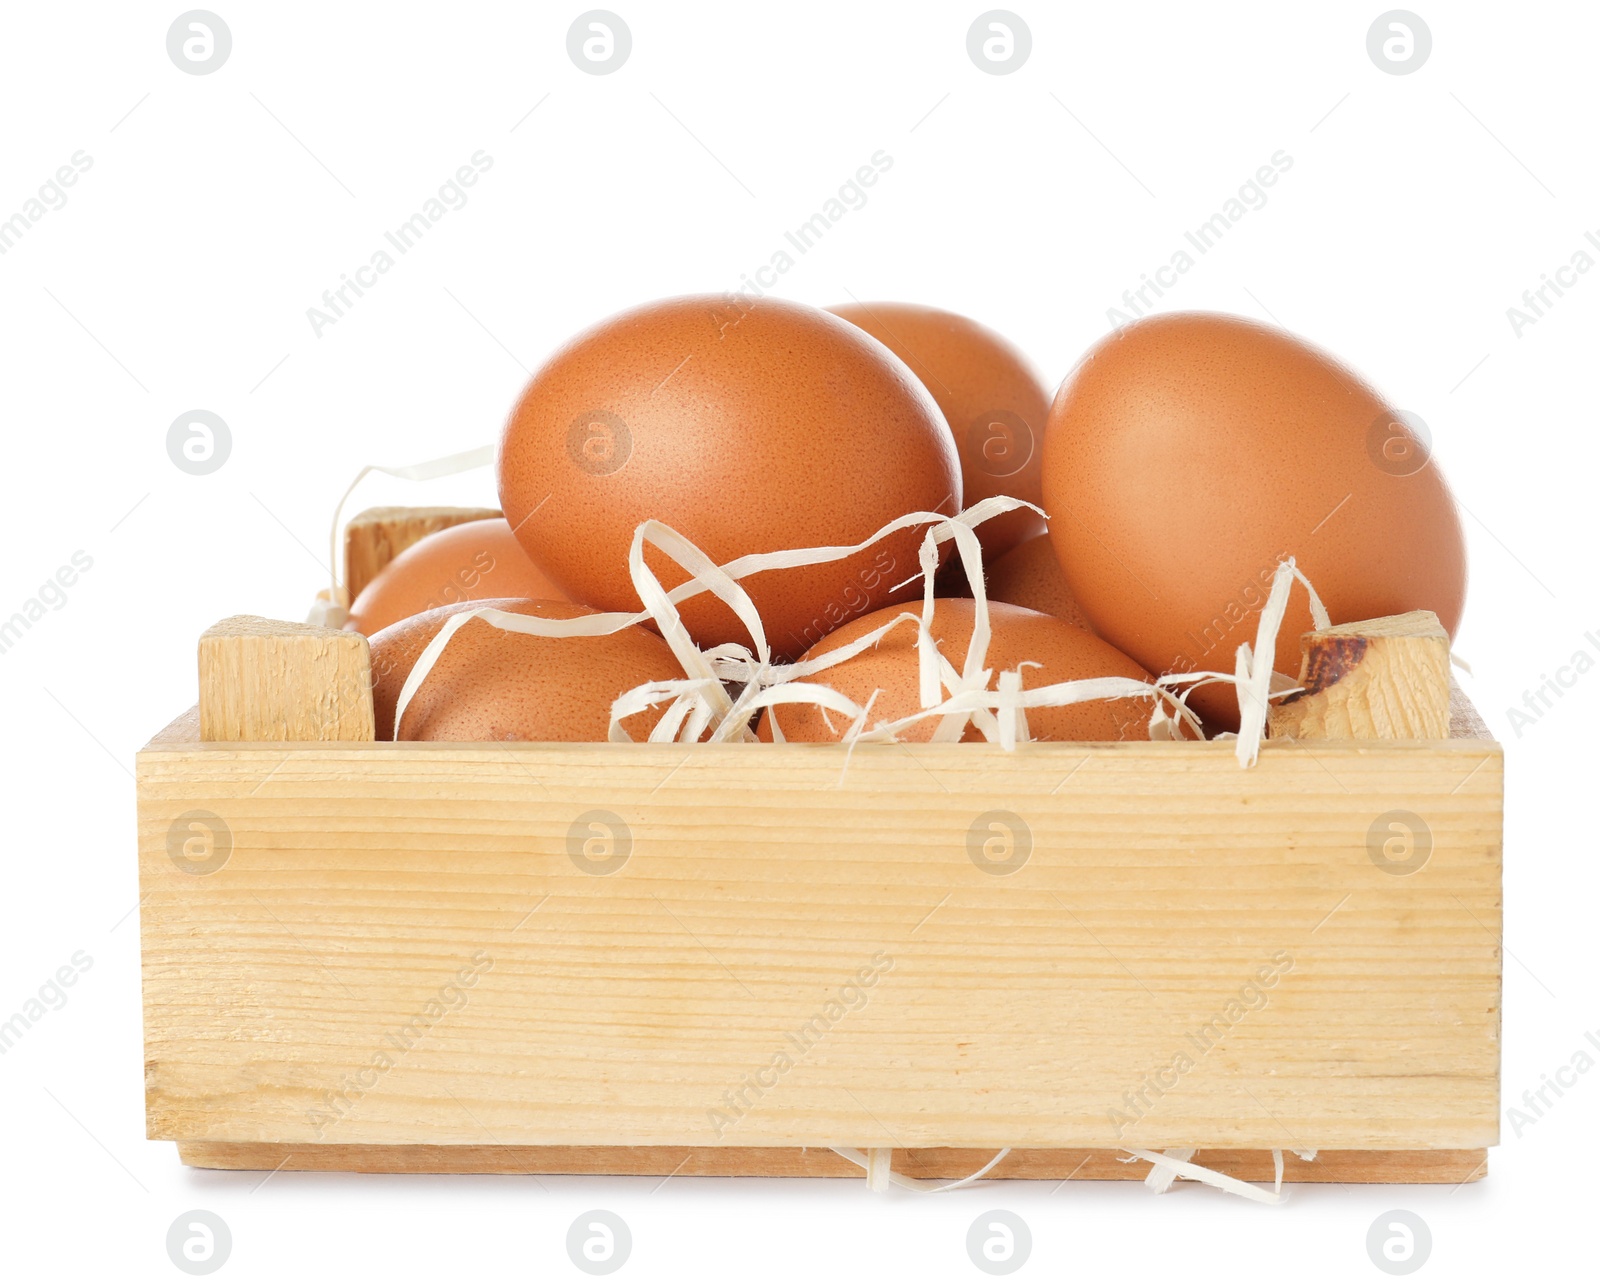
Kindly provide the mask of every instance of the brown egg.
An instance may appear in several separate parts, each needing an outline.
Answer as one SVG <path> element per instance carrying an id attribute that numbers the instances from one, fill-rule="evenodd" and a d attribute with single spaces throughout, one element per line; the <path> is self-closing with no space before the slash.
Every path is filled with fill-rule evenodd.
<path id="1" fill-rule="evenodd" d="M 569 342 L 537 372 L 511 416 L 501 441 L 499 471 L 501 505 L 525 546 L 569 596 L 599 609 L 635 611 L 641 606 L 628 572 L 627 555 L 637 524 L 653 517 L 680 531 L 719 563 L 747 554 L 863 541 L 882 525 L 911 511 L 957 512 L 963 502 L 958 455 L 938 407 L 903 363 L 859 329 L 819 309 L 782 300 L 700 296 L 660 301 L 609 319 Z M 795 656 L 838 624 L 873 608 L 918 594 L 918 585 L 891 589 L 916 572 L 921 529 L 900 533 L 841 563 L 755 574 L 745 580 L 777 656 Z M 680 606 L 688 630 L 701 646 L 750 640 L 732 611 L 704 593 Z M 657 553 L 647 561 L 669 589 L 688 578 Z"/>
<path id="2" fill-rule="evenodd" d="M 833 306 L 828 310 L 850 321 L 880 341 L 906 363 L 936 400 L 950 427 L 960 452 L 965 505 L 1000 494 L 1042 505 L 1040 449 L 1051 396 L 1023 354 L 999 334 L 964 316 L 920 305 L 876 302 Z M 993 518 L 977 529 L 986 557 L 996 557 L 1044 529 L 1044 520 L 1033 511 L 1019 510 Z"/>
<path id="3" fill-rule="evenodd" d="M 1232 673 L 1237 645 L 1253 641 L 1261 607 L 1279 559 L 1294 555 L 1337 623 L 1431 608 L 1452 633 L 1460 619 L 1465 591 L 1465 554 L 1459 518 L 1440 469 L 1386 401 L 1337 361 L 1284 332 L 1229 315 L 1186 313 L 1143 319 L 1106 337 L 1063 384 L 1051 409 L 1044 450 L 1044 488 L 1054 546 L 1080 605 L 1103 637 L 1157 673 L 1202 668 Z M 1298 674 L 1301 633 L 1313 626 L 1303 590 L 1296 590 L 1277 642 L 1275 669 Z M 1214 685 L 1195 693 L 1194 707 L 1227 728 L 1238 728 L 1238 702 L 1232 686 Z"/>
<path id="4" fill-rule="evenodd" d="M 489 598 L 521 598 L 562 601 L 567 597 L 531 560 L 503 517 L 463 523 L 428 535 L 400 553 L 365 586 L 351 607 L 347 626 L 369 636 L 402 619 L 436 607 Z"/>
<path id="5" fill-rule="evenodd" d="M 550 638 L 505 631 L 475 619 L 456 632 L 407 706 L 401 731 L 403 740 L 498 741 L 607 741 L 611 703 L 623 693 L 645 682 L 685 678 L 681 667 L 662 638 L 636 626 L 601 638 Z M 587 615 L 589 609 L 572 603 L 509 598 L 448 605 L 407 618 L 370 638 L 377 738 L 384 741 L 393 736 L 394 716 L 400 692 L 420 654 L 454 613 L 476 607 L 492 607 L 516 614 L 565 619 Z M 660 711 L 632 716 L 623 725 L 636 740 L 645 740 Z"/>
<path id="6" fill-rule="evenodd" d="M 1101 639 L 1056 618 L 1006 603 L 990 603 L 991 639 L 985 664 L 997 673 L 1029 660 L 1040 665 L 1022 670 L 1025 690 L 1072 680 L 1116 676 L 1149 680 L 1146 670 Z M 806 678 L 827 686 L 862 705 L 880 689 L 870 709 L 868 727 L 916 713 L 921 707 L 916 628 L 910 622 L 896 627 L 872 649 Z M 1093 700 L 1069 706 L 1028 710 L 1027 717 L 1031 738 L 1050 741 L 1146 740 L 1153 699 Z M 933 634 L 941 653 L 958 673 L 962 670 L 975 619 L 975 603 L 969 599 L 936 599 Z M 778 707 L 778 720 L 787 740 L 799 742 L 838 741 L 850 721 L 831 713 L 832 731 L 818 707 L 795 704 Z M 808 657 L 838 648 L 888 623 L 908 608 L 890 607 L 848 623 L 811 650 Z M 939 721 L 932 717 L 900 733 L 904 741 L 929 741 Z M 770 712 L 763 714 L 757 733 L 764 740 L 771 740 Z M 981 733 L 969 725 L 962 740 L 983 740 Z"/>
<path id="7" fill-rule="evenodd" d="M 1092 625 L 1084 614 L 1066 581 L 1048 534 L 1043 533 L 1023 543 L 986 567 L 986 589 L 991 598 L 1042 612 L 1094 633 Z"/>

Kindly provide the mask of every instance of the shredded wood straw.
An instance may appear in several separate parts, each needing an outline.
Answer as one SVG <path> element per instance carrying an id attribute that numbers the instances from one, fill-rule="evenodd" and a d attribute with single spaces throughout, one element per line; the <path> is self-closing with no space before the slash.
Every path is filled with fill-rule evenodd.
<path id="1" fill-rule="evenodd" d="M 832 1151 L 863 1169 L 866 1173 L 869 1191 L 886 1192 L 891 1185 L 920 1193 L 936 1193 L 959 1189 L 975 1183 L 983 1178 L 1011 1152 L 1010 1148 L 1003 1148 L 979 1170 L 963 1178 L 942 1183 L 905 1176 L 891 1169 L 891 1149 L 869 1149 L 864 1152 L 849 1148 L 833 1146 Z"/>
<path id="2" fill-rule="evenodd" d="M 1200 1182 L 1247 1199 L 1270 1205 L 1280 1204 L 1284 1200 L 1280 1190 L 1282 1183 L 1271 1190 L 1195 1164 L 1188 1160 L 1196 1150 L 1188 1149 L 1168 1149 L 1164 1154 L 1137 1149 L 1127 1149 L 1132 1156 L 1127 1161 L 1141 1160 L 1152 1163 L 1152 1172 L 1144 1182 L 1158 1193 L 1166 1191 L 1176 1177 Z M 1275 1151 L 1280 1167 L 1282 1156 Z"/>
<path id="3" fill-rule="evenodd" d="M 1027 709 L 1129 697 L 1153 698 L 1149 736 L 1163 740 L 1181 737 L 1181 725 L 1202 737 L 1201 726 L 1175 689 L 1201 679 L 1230 678 L 1206 672 L 1165 678 L 1152 683 L 1121 677 L 1078 680 L 1026 690 L 1021 668 L 998 676 L 984 664 L 991 632 L 976 525 L 1027 503 L 994 496 L 955 516 L 920 511 L 895 519 L 860 543 L 747 555 L 719 566 L 680 533 L 654 519 L 638 525 L 629 551 L 629 572 L 645 609 L 636 613 L 600 613 L 558 621 L 482 607 L 454 614 L 422 653 L 403 686 L 396 712 L 397 735 L 405 709 L 456 632 L 474 618 L 507 631 L 556 638 L 605 635 L 653 620 L 686 676 L 642 685 L 622 694 L 613 705 L 609 733 L 611 741 L 632 741 L 622 722 L 630 716 L 665 705 L 648 738 L 651 742 L 754 741 L 752 721 L 761 710 L 771 710 L 774 741 L 784 741 L 778 708 L 790 704 L 811 704 L 848 720 L 844 743 L 895 741 L 906 728 L 936 718 L 932 741 L 957 742 L 970 723 L 987 739 L 1009 749 L 1028 739 Z M 830 563 L 861 553 L 897 531 L 925 528 L 919 558 L 924 597 L 920 614 L 909 610 L 850 643 L 793 663 L 774 662 L 761 617 L 739 581 L 757 572 Z M 809 678 L 873 647 L 892 630 L 915 630 L 923 710 L 912 715 L 867 727 L 868 708 Z M 953 541 L 969 576 L 976 605 L 973 635 L 959 671 L 939 652 L 932 633 L 940 545 Z M 722 600 L 738 617 L 756 647 L 733 643 L 697 648 L 682 623 L 677 604 L 707 591 Z M 689 579 L 668 593 L 644 559 L 648 544 L 689 572 Z"/>
<path id="4" fill-rule="evenodd" d="M 755 715 L 770 710 L 773 741 L 784 742 L 777 709 L 786 705 L 812 705 L 848 721 L 841 739 L 848 757 L 857 743 L 894 742 L 908 727 L 935 719 L 932 742 L 958 742 L 969 725 L 1008 751 L 1030 739 L 1027 711 L 1090 701 L 1151 698 L 1150 740 L 1204 739 L 1204 731 L 1185 698 L 1204 684 L 1232 684 L 1240 697 L 1241 731 L 1234 739 L 1237 762 L 1246 770 L 1257 762 L 1272 700 L 1299 690 L 1294 680 L 1273 671 L 1275 646 L 1295 583 L 1305 587 L 1315 628 L 1327 629 L 1331 620 L 1315 590 L 1291 558 L 1278 564 L 1253 643 L 1238 646 L 1233 673 L 1202 671 L 1163 675 L 1151 683 L 1116 676 L 1077 680 L 1027 689 L 1022 678 L 1029 661 L 997 675 L 985 663 L 992 630 L 976 526 L 1004 512 L 1037 507 L 1011 498 L 992 496 L 954 516 L 920 511 L 892 520 L 859 544 L 749 554 L 719 566 L 690 540 L 658 520 L 645 521 L 634 532 L 628 558 L 630 575 L 644 608 L 637 613 L 599 612 L 575 618 L 547 619 L 490 608 L 469 609 L 452 615 L 419 657 L 400 692 L 393 724 L 397 741 L 406 709 L 457 632 L 474 619 L 509 632 L 553 638 L 600 637 L 653 620 L 686 676 L 647 683 L 620 695 L 611 706 L 609 740 L 633 741 L 622 723 L 634 715 L 665 706 L 647 738 L 651 742 L 753 742 Z M 758 610 L 739 582 L 754 573 L 832 563 L 864 551 L 897 531 L 926 528 L 919 553 L 922 604 L 852 642 L 796 663 L 775 663 Z M 812 677 L 875 646 L 893 630 L 915 630 L 922 710 L 904 718 L 868 724 L 872 700 L 862 706 Z M 975 600 L 975 626 L 960 670 L 941 654 L 932 634 L 939 549 L 953 541 Z M 1182 1177 L 1269 1205 L 1281 1202 L 1282 1152 L 1274 1149 L 1275 1183 L 1270 1190 L 1192 1163 L 1194 1149 L 1173 1148 L 1160 1153 L 1130 1148 L 1124 1161 L 1151 1163 L 1145 1185 L 1160 1194 Z M 339 515 L 358 482 L 373 471 L 412 481 L 438 478 L 491 462 L 494 450 L 485 447 L 409 467 L 370 466 L 351 484 L 335 515 L 327 624 L 341 624 L 348 603 L 338 564 Z M 709 592 L 733 610 L 754 643 L 698 647 L 682 624 L 677 604 Z M 873 1192 L 895 1186 L 928 1194 L 957 1189 L 981 1180 L 1011 1151 L 1007 1148 L 966 1178 L 940 1184 L 894 1173 L 889 1149 L 833 1149 L 863 1169 Z M 686 581 L 668 593 L 644 559 L 648 544 L 690 574 Z"/>
<path id="5" fill-rule="evenodd" d="M 1273 672 L 1274 646 L 1295 581 L 1306 587 L 1316 627 L 1328 627 L 1328 613 L 1292 558 L 1279 565 L 1260 618 L 1255 645 L 1240 644 L 1233 673 L 1198 671 L 1163 676 L 1151 682 L 1114 676 L 1070 681 L 1029 689 L 1023 685 L 1026 662 L 997 676 L 985 663 L 991 632 L 981 550 L 974 528 L 988 519 L 1029 504 L 993 496 L 954 516 L 919 511 L 894 520 L 860 543 L 747 555 L 719 566 L 692 542 L 660 521 L 648 520 L 636 528 L 628 556 L 630 576 L 645 608 L 637 613 L 603 612 L 575 618 L 548 619 L 491 608 L 467 609 L 452 615 L 419 657 L 401 691 L 393 724 L 398 738 L 406 708 L 455 634 L 474 618 L 510 632 L 554 638 L 597 637 L 653 620 L 686 676 L 641 685 L 617 697 L 611 712 L 609 740 L 632 741 L 623 720 L 665 705 L 647 739 L 652 742 L 754 741 L 753 719 L 769 709 L 774 741 L 784 741 L 778 707 L 791 704 L 813 705 L 848 720 L 843 743 L 891 742 L 912 725 L 935 718 L 932 742 L 957 742 L 969 725 L 1008 751 L 1029 739 L 1027 710 L 1122 698 L 1152 698 L 1149 737 L 1156 741 L 1205 736 L 1185 698 L 1193 689 L 1216 682 L 1235 685 L 1243 714 L 1235 752 L 1241 766 L 1254 765 L 1264 735 L 1270 699 L 1296 690 L 1294 681 Z M 793 663 L 774 662 L 759 613 L 739 581 L 753 573 L 830 563 L 858 554 L 897 531 L 926 528 L 918 557 L 924 592 L 920 614 L 909 610 L 848 644 Z M 869 709 L 812 678 L 903 629 L 916 630 L 922 710 L 868 727 Z M 976 600 L 974 628 L 960 671 L 939 651 L 932 633 L 940 545 L 954 541 Z M 703 649 L 688 637 L 677 604 L 709 591 L 738 616 L 756 647 L 727 642 Z M 645 561 L 646 545 L 656 548 L 690 574 L 688 579 L 669 593 Z"/>
<path id="6" fill-rule="evenodd" d="M 314 602 L 307 623 L 340 628 L 348 618 L 350 603 L 346 573 L 339 547 L 343 527 L 341 521 L 345 506 L 361 482 L 370 474 L 378 473 L 406 481 L 428 481 L 455 475 L 494 463 L 495 449 L 491 444 L 408 466 L 369 465 L 363 468 L 346 490 L 335 509 L 330 532 L 328 589 Z"/>
<path id="7" fill-rule="evenodd" d="M 1167 1192 L 1178 1177 L 1177 1171 L 1158 1161 L 1153 1167 L 1142 1183 L 1157 1194 Z M 1189 1162 L 1197 1150 L 1193 1149 L 1165 1149 L 1162 1156 L 1181 1162 Z"/>

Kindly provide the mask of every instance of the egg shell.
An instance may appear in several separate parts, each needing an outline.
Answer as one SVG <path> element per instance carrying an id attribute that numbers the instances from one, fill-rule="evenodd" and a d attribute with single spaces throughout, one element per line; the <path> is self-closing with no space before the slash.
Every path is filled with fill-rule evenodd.
<path id="1" fill-rule="evenodd" d="M 1048 533 L 1043 533 L 1026 541 L 985 568 L 985 585 L 991 598 L 1047 614 L 1094 633 L 1093 626 L 1083 612 L 1066 580 Z"/>
<path id="2" fill-rule="evenodd" d="M 607 741 L 612 702 L 623 693 L 645 682 L 685 678 L 681 667 L 662 638 L 635 626 L 605 637 L 551 638 L 504 631 L 482 620 L 469 621 L 452 638 L 406 708 L 402 740 L 495 741 Z M 566 602 L 508 598 L 449 605 L 416 615 L 375 634 L 370 640 L 377 736 L 380 741 L 393 737 L 394 716 L 401 689 L 421 653 L 456 612 L 488 606 L 516 614 L 562 619 L 588 615 L 588 608 Z M 659 714 L 646 711 L 623 722 L 634 740 L 644 740 Z"/>
<path id="3" fill-rule="evenodd" d="M 913 511 L 957 512 L 963 500 L 956 446 L 936 404 L 906 366 L 865 332 L 820 309 L 781 300 L 694 296 L 654 303 L 611 318 L 568 342 L 533 378 L 509 419 L 499 449 L 501 507 L 526 547 L 570 597 L 605 610 L 637 611 L 642 606 L 628 573 L 627 555 L 638 523 L 656 518 L 685 535 L 719 563 L 747 554 L 863 541 L 882 525 Z M 776 655 L 792 657 L 852 616 L 917 594 L 917 585 L 891 589 L 915 573 L 922 529 L 900 533 L 841 563 L 755 574 L 745 580 Z M 735 615 L 715 597 L 705 593 L 679 606 L 687 628 L 700 646 L 751 640 Z M 688 577 L 647 547 L 647 561 L 670 590 Z"/>
<path id="4" fill-rule="evenodd" d="M 832 306 L 829 310 L 871 334 L 905 362 L 934 398 L 949 425 L 960 454 L 965 505 L 1002 494 L 1042 506 L 1041 449 L 1051 395 L 1023 353 L 1001 335 L 964 315 L 908 303 L 874 302 Z M 986 556 L 995 557 L 1044 530 L 1045 520 L 1033 510 L 1016 510 L 989 520 L 977 529 Z"/>
<path id="5" fill-rule="evenodd" d="M 347 627 L 370 636 L 403 619 L 437 607 L 488 598 L 523 598 L 550 601 L 564 601 L 567 597 L 530 558 L 505 519 L 501 518 L 462 523 L 431 534 L 402 551 L 367 584 L 351 606 Z"/>
<path id="6" fill-rule="evenodd" d="M 1158 674 L 1201 669 L 1234 672 L 1237 645 L 1254 641 L 1261 606 L 1279 560 L 1292 555 L 1316 588 L 1336 624 L 1428 608 L 1454 633 L 1465 601 L 1466 565 L 1461 524 L 1443 476 L 1422 445 L 1376 392 L 1336 360 L 1281 330 L 1224 314 L 1176 313 L 1142 319 L 1106 337 L 1063 384 L 1052 406 L 1044 445 L 1044 491 L 1056 553 L 1082 608 L 1102 636 Z M 1276 644 L 1275 669 L 1297 675 L 1301 634 L 1313 626 L 1304 591 L 1297 587 Z M 1193 694 L 1195 709 L 1224 728 L 1238 728 L 1238 700 L 1232 686 L 1212 685 Z"/>
<path id="7" fill-rule="evenodd" d="M 1054 617 L 1009 604 L 990 603 L 991 640 L 985 665 L 997 673 L 1026 661 L 1040 663 L 1022 670 L 1025 690 L 1072 680 L 1116 676 L 1150 680 L 1145 669 L 1099 638 Z M 807 678 L 864 705 L 880 689 L 869 711 L 868 726 L 913 714 L 921 709 L 916 627 L 909 622 L 896 627 L 873 648 Z M 1027 716 L 1031 738 L 1046 741 L 1146 740 L 1153 699 L 1128 698 L 1029 710 Z M 975 601 L 968 599 L 937 599 L 932 630 L 940 651 L 958 673 L 962 670 L 975 621 Z M 831 712 L 832 730 L 817 707 L 795 704 L 778 707 L 778 721 L 787 740 L 798 742 L 838 741 L 850 722 Z M 807 658 L 841 647 L 888 623 L 909 609 L 891 606 L 851 622 L 817 645 Z M 904 741 L 929 741 L 940 721 L 932 717 L 900 733 Z M 757 731 L 762 740 L 771 740 L 770 712 L 764 712 Z M 984 740 L 977 728 L 969 726 L 962 737 L 966 741 Z"/>

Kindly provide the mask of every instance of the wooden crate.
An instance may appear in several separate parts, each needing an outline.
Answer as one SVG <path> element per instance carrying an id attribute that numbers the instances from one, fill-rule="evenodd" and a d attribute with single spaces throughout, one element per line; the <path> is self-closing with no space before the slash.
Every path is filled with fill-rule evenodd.
<path id="1" fill-rule="evenodd" d="M 1481 1176 L 1498 1128 L 1502 752 L 1458 696 L 1452 719 L 1443 636 L 1405 617 L 1309 639 L 1316 692 L 1280 713 L 1256 766 L 1242 770 L 1229 743 L 857 746 L 373 743 L 367 645 L 358 635 L 242 618 L 222 623 L 201 640 L 201 701 L 139 753 L 138 799 L 148 1130 L 196 1166 L 391 1171 L 860 1176 L 830 1145 L 892 1150 L 895 1170 L 923 1177 L 964 1176 L 1010 1145 L 996 1176 L 1142 1178 L 1119 1149 L 1199 1148 L 1195 1161 L 1247 1178 L 1271 1178 L 1270 1149 L 1320 1150 L 1312 1163 L 1290 1158 L 1287 1179 L 1461 1182 Z"/>

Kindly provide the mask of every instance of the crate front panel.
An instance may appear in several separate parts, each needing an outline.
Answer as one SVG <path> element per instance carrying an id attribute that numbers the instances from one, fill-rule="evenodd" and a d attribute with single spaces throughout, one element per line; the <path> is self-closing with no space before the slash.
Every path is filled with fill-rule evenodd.
<path id="1" fill-rule="evenodd" d="M 1088 1147 L 1478 1148 L 1495 1142 L 1499 1059 L 1501 754 L 1492 742 L 1268 745 L 1254 770 L 1240 770 L 1227 745 L 858 746 L 721 747 L 565 745 L 171 744 L 141 754 L 139 796 L 148 1126 L 152 1138 L 364 1144 Z M 1423 819 L 1432 848 L 1422 869 L 1400 876 L 1374 862 L 1373 823 L 1396 809 Z M 184 848 L 196 810 L 223 820 L 227 861 L 208 875 Z M 630 839 L 587 818 L 598 809 L 622 819 Z M 1032 851 L 1010 875 L 979 866 L 1014 863 L 1026 834 Z M 1001 810 L 1026 826 L 982 821 Z M 625 851 L 620 871 L 592 871 Z"/>

